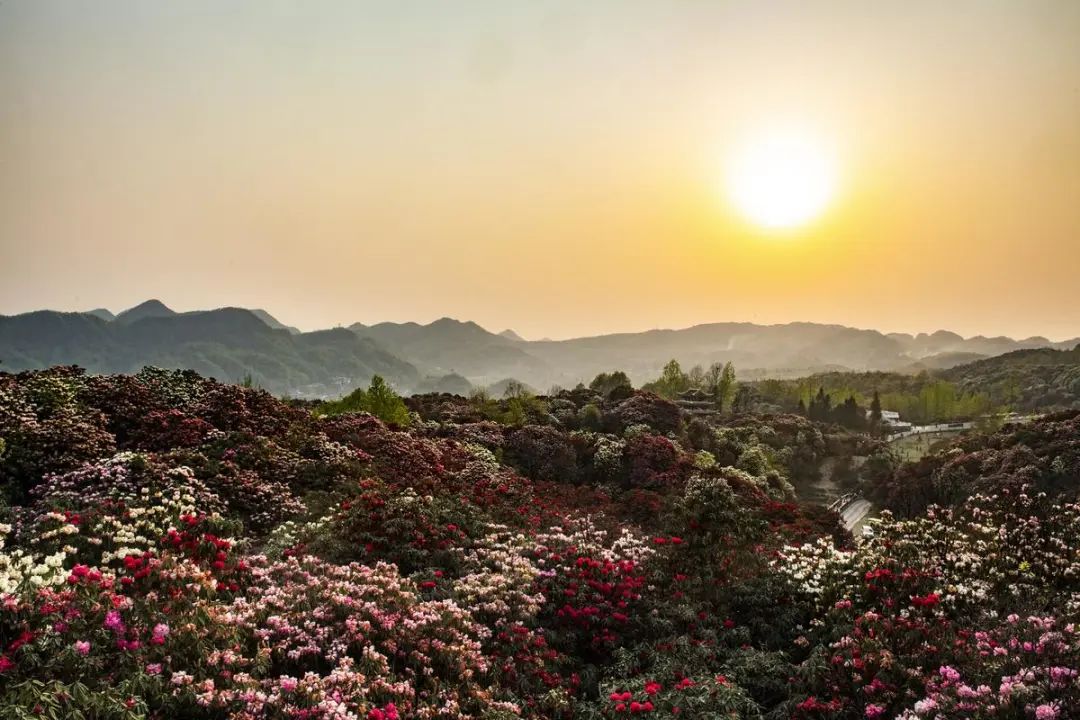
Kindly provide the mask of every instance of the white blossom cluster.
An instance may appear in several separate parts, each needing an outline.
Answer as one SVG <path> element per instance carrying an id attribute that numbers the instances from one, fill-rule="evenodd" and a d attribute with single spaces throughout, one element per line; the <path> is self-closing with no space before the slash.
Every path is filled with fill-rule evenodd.
<path id="1" fill-rule="evenodd" d="M 0 597 L 17 597 L 27 594 L 31 594 L 44 587 L 60 585 L 65 581 L 66 575 L 63 567 L 67 555 L 62 551 L 47 555 L 28 553 L 21 549 L 15 549 L 9 552 L 5 548 L 5 541 L 12 529 L 10 525 L 0 523 Z"/>

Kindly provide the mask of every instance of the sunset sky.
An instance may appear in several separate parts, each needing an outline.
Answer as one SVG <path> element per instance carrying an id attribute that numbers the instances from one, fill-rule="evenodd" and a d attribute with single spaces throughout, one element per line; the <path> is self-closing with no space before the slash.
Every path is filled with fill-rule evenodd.
<path id="1" fill-rule="evenodd" d="M 265 308 L 284 322 L 307 329 L 359 322 L 469 318 L 494 331 L 510 326 L 527 337 L 561 337 L 732 320 L 771 323 L 805 320 L 913 332 L 946 328 L 965 334 L 1080 337 L 1080 1 L 901 2 L 533 2 L 99 1 L 3 0 L 0 4 L 0 313 L 105 307 L 116 311 L 155 296 L 179 311 L 233 305 Z M 835 166 L 835 188 L 823 213 L 792 229 L 769 229 L 734 208 L 727 168 L 743 149 L 778 126 L 806 132 Z"/>

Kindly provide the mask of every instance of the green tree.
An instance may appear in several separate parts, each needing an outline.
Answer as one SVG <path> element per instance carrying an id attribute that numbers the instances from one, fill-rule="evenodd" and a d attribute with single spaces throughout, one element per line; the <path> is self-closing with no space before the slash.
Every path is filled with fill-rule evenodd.
<path id="1" fill-rule="evenodd" d="M 751 411 L 756 401 L 755 394 L 750 386 L 744 385 L 738 387 L 731 404 L 732 411 L 736 413 L 742 413 Z"/>
<path id="2" fill-rule="evenodd" d="M 676 359 L 671 359 L 664 367 L 658 379 L 643 386 L 643 389 L 651 391 L 669 399 L 676 399 L 683 392 L 690 388 L 690 380 L 688 375 L 682 371 L 680 364 Z"/>
<path id="3" fill-rule="evenodd" d="M 715 393 L 715 389 L 719 384 L 723 374 L 724 364 L 719 362 L 713 362 L 704 373 L 704 387 L 711 393 Z"/>
<path id="4" fill-rule="evenodd" d="M 409 412 L 401 397 L 394 392 L 381 376 L 375 375 L 372 379 L 368 392 L 369 412 L 384 421 L 404 426 L 409 424 Z"/>
<path id="5" fill-rule="evenodd" d="M 719 380 L 713 391 L 714 396 L 718 411 L 723 412 L 724 406 L 736 396 L 738 385 L 736 379 L 735 370 L 733 365 L 730 361 L 725 363 L 721 371 Z"/>
<path id="6" fill-rule="evenodd" d="M 875 433 L 880 432 L 882 420 L 882 408 L 879 393 L 875 388 L 871 404 L 869 422 L 871 432 Z"/>
<path id="7" fill-rule="evenodd" d="M 409 411 L 401 397 L 389 386 L 381 376 L 374 375 L 368 389 L 358 388 L 339 400 L 323 404 L 318 410 L 320 414 L 330 416 L 351 412 L 367 412 L 385 422 L 406 427 L 410 422 Z"/>
<path id="8" fill-rule="evenodd" d="M 601 428 L 603 420 L 602 412 L 597 405 L 590 403 L 582 407 L 579 413 L 579 420 L 581 425 L 584 429 L 596 431 Z"/>
<path id="9" fill-rule="evenodd" d="M 548 412 L 548 406 L 533 394 L 526 385 L 516 380 L 510 380 L 504 392 L 504 398 L 506 402 L 506 411 L 502 414 L 500 421 L 507 425 L 522 426 L 531 421 L 535 422 Z"/>
<path id="10" fill-rule="evenodd" d="M 489 392 L 483 388 L 475 388 L 469 396 L 469 404 L 483 417 L 488 420 L 498 420 L 500 411 L 498 402 L 491 397 Z"/>
<path id="11" fill-rule="evenodd" d="M 521 382 L 514 379 L 508 381 L 503 395 L 504 399 L 517 399 L 522 400 L 532 397 L 533 393 Z"/>
<path id="12" fill-rule="evenodd" d="M 589 388 L 603 395 L 605 399 L 609 399 L 617 393 L 624 395 L 628 395 L 632 389 L 631 381 L 625 372 L 621 370 L 616 370 L 609 373 L 605 372 L 598 374 L 589 385 Z"/>

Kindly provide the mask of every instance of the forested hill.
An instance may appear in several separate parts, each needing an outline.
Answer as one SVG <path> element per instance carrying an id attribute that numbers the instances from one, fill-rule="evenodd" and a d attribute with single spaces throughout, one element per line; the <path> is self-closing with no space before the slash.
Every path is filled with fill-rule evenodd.
<path id="1" fill-rule="evenodd" d="M 1020 411 L 1032 411 L 1050 408 L 1080 408 L 1080 344 L 1071 350 L 1037 349 L 1021 350 L 940 371 L 942 378 L 954 383 L 963 390 L 987 393 L 993 403 L 1007 406 Z"/>
<path id="2" fill-rule="evenodd" d="M 61 365 L 78 365 L 96 373 L 130 373 L 148 365 L 174 369 L 188 369 L 232 383 L 246 379 L 276 394 L 335 395 L 367 383 L 375 373 L 401 385 L 411 386 L 420 379 L 414 366 L 344 328 L 299 334 L 273 327 L 250 311 L 236 308 L 187 313 L 163 312 L 146 304 L 109 322 L 94 314 L 43 311 L 10 317 L 0 317 L 0 369 L 10 372 Z"/>
<path id="3" fill-rule="evenodd" d="M 827 371 L 858 372 L 889 371 L 913 376 L 924 370 L 936 378 L 943 368 L 1019 349 L 1072 349 L 1078 340 L 1056 343 L 1045 338 L 963 337 L 947 331 L 909 335 L 826 324 L 797 322 L 777 325 L 729 322 L 559 340 L 525 340 L 515 333 L 493 333 L 475 323 L 445 318 L 426 324 L 412 322 L 363 324 L 303 334 L 260 309 L 225 308 L 196 312 L 177 312 L 158 300 L 150 300 L 114 315 L 104 308 L 77 314 L 45 311 L 0 318 L 0 368 L 10 371 L 76 364 L 97 372 L 130 372 L 147 365 L 194 370 L 230 382 L 247 377 L 273 392 L 307 396 L 335 396 L 368 383 L 377 372 L 402 392 L 489 386 L 511 378 L 541 391 L 556 385 L 571 388 L 604 372 L 619 368 L 637 385 L 653 380 L 672 358 L 686 368 L 731 362 L 742 380 L 803 377 Z"/>
<path id="4" fill-rule="evenodd" d="M 973 433 L 962 436 L 950 449 L 903 466 L 894 474 L 868 487 L 868 495 L 882 506 L 902 517 L 918 517 L 934 504 L 948 506 L 960 503 L 973 494 L 1016 496 L 1027 488 L 1031 494 L 1044 493 L 1054 502 L 1076 503 L 1080 498 L 1080 411 L 1073 410 L 1050 415 L 1029 424 L 1010 425 L 990 434 Z"/>
<path id="5" fill-rule="evenodd" d="M 751 383 L 760 409 L 798 410 L 800 401 L 806 406 L 820 389 L 837 404 L 852 396 L 861 407 L 868 407 L 875 392 L 879 395 L 883 408 L 898 411 L 904 419 L 918 423 L 973 418 L 985 413 L 998 411 L 1043 412 L 1080 408 L 1080 346 L 1070 350 L 1057 350 L 1049 348 L 1022 350 L 946 369 L 913 373 L 887 372 L 827 372 L 791 380 L 771 378 Z"/>

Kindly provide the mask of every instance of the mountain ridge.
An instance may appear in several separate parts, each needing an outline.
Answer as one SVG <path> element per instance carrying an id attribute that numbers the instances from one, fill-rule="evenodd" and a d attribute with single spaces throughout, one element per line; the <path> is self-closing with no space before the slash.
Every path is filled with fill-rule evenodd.
<path id="1" fill-rule="evenodd" d="M 281 323 L 265 310 L 230 307 L 177 313 L 158 300 L 149 300 L 109 318 L 106 311 L 87 313 L 35 312 L 0 317 L 0 359 L 5 369 L 34 369 L 57 364 L 82 364 L 93 371 L 124 372 L 149 364 L 188 366 L 205 374 L 232 380 L 249 375 L 276 391 L 309 396 L 331 396 L 347 385 L 364 384 L 377 371 L 403 391 L 433 387 L 443 377 L 448 387 L 486 387 L 510 377 L 543 390 L 554 385 L 571 387 L 607 370 L 622 369 L 638 384 L 655 378 L 666 361 L 675 358 L 686 368 L 731 361 L 745 378 L 796 377 L 832 370 L 913 372 L 940 370 L 1018 350 L 1045 348 L 1067 350 L 1080 343 L 1080 338 L 1056 343 L 1038 335 L 1018 340 L 1002 336 L 963 336 L 941 328 L 931 333 L 890 333 L 841 325 L 800 321 L 767 325 L 729 321 L 555 340 L 525 340 L 509 329 L 495 334 L 475 322 L 443 317 L 426 324 L 407 322 L 362 323 L 305 333 Z"/>
<path id="2" fill-rule="evenodd" d="M 251 380 L 274 393 L 316 397 L 333 397 L 368 383 L 376 373 L 402 388 L 412 388 L 421 377 L 413 365 L 343 328 L 301 334 L 271 327 L 252 312 L 241 307 L 168 314 L 150 314 L 125 322 L 110 322 L 89 314 L 42 311 L 0 318 L 0 369 L 10 372 L 73 364 L 98 373 L 132 373 L 147 365 L 192 370 L 227 381 Z"/>

